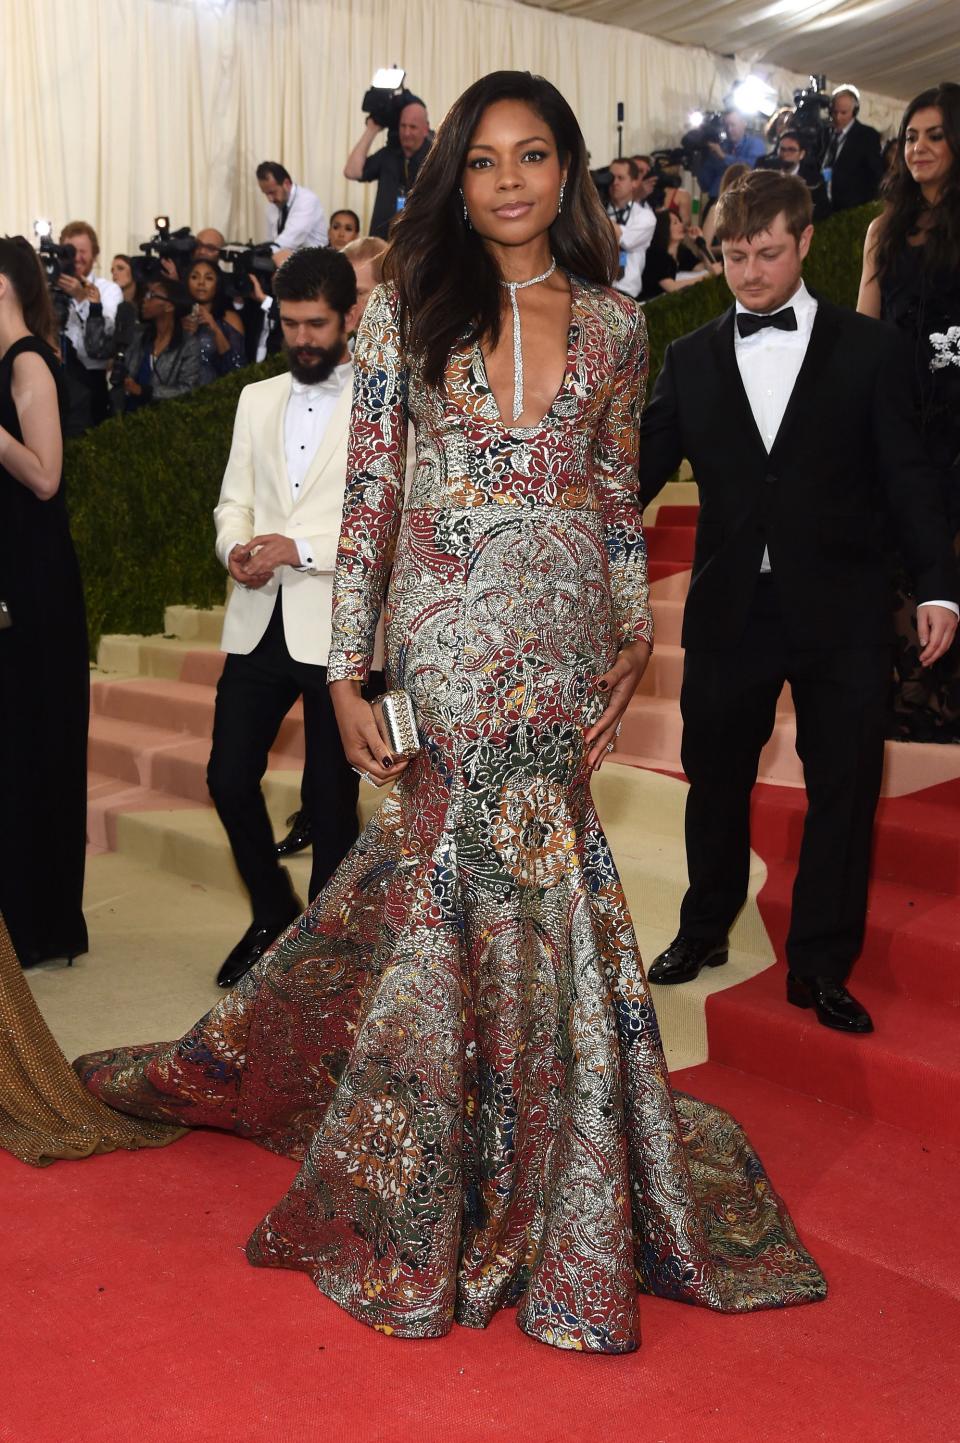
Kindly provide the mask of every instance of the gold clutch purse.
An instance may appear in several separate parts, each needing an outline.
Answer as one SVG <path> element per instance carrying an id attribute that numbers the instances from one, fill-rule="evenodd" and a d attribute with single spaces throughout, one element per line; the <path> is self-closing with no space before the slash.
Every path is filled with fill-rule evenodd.
<path id="1" fill-rule="evenodd" d="M 396 757 L 410 757 L 416 755 L 421 746 L 413 705 L 407 691 L 395 690 L 383 694 L 371 703 L 375 716 L 378 729 L 390 753 Z"/>

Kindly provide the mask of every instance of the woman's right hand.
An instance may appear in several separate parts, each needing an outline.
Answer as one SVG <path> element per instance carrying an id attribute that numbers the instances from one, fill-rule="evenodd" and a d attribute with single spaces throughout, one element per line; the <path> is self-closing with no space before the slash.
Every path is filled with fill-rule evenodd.
<path id="1" fill-rule="evenodd" d="M 399 776 L 407 767 L 409 758 L 397 760 L 390 754 L 377 726 L 372 706 L 362 696 L 359 682 L 354 680 L 330 682 L 329 689 L 345 754 L 350 765 L 359 772 L 368 774 L 376 783 L 383 785 Z"/>

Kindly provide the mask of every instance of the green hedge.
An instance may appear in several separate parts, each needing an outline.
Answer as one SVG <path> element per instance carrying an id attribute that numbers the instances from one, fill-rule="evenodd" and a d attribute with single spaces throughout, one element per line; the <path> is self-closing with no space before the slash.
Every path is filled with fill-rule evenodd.
<path id="1" fill-rule="evenodd" d="M 92 654 L 104 632 L 149 633 L 161 630 L 165 605 L 174 602 L 207 607 L 223 602 L 225 575 L 214 554 L 212 518 L 228 453 L 237 398 L 243 386 L 280 370 L 282 363 L 276 359 L 216 382 L 190 395 L 107 423 L 66 447 L 65 465 L 73 533 L 84 580 Z M 831 219 L 819 227 L 805 271 L 810 284 L 828 298 L 851 307 L 856 301 L 864 232 L 877 207 L 866 207 Z M 660 299 L 646 308 L 650 340 L 651 379 L 655 378 L 668 342 L 722 313 L 731 300 L 724 280 L 718 278 Z"/>

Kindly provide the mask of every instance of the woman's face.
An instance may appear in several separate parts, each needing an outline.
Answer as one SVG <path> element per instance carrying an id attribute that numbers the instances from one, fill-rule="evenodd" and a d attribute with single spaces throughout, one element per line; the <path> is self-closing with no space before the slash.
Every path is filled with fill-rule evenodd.
<path id="1" fill-rule="evenodd" d="M 159 315 L 172 308 L 165 291 L 162 280 L 156 279 L 148 284 L 144 292 L 141 304 L 141 316 L 146 321 L 156 320 Z"/>
<path id="2" fill-rule="evenodd" d="M 671 245 L 677 245 L 684 239 L 685 233 L 685 227 L 682 218 L 674 212 L 670 212 L 669 241 Z"/>
<path id="3" fill-rule="evenodd" d="M 558 214 L 560 188 L 565 176 L 554 137 L 547 123 L 525 102 L 504 99 L 487 107 L 469 143 L 461 184 L 471 223 L 481 237 L 502 245 L 523 245 L 548 230 Z"/>
<path id="4" fill-rule="evenodd" d="M 904 159 L 909 173 L 918 184 L 926 186 L 939 186 L 945 182 L 955 161 L 944 132 L 942 113 L 939 108 L 931 107 L 918 110 L 911 116 L 905 132 Z"/>
<path id="5" fill-rule="evenodd" d="M 203 264 L 196 264 L 190 271 L 188 279 L 188 289 L 191 297 L 197 304 L 204 305 L 210 304 L 214 298 L 217 286 L 217 278 L 211 267 Z"/>
<path id="6" fill-rule="evenodd" d="M 339 250 L 358 237 L 359 230 L 351 215 L 342 212 L 336 214 L 331 218 L 328 237 L 329 245 L 333 248 Z"/>
<path id="7" fill-rule="evenodd" d="M 111 277 L 114 282 L 123 289 L 133 284 L 133 278 L 130 266 L 125 258 L 118 256 L 113 259 L 111 266 Z"/>

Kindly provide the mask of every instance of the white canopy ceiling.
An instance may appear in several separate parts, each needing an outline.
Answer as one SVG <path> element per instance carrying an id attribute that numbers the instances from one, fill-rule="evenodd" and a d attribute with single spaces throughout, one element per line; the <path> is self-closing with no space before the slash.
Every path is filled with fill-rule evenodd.
<path id="1" fill-rule="evenodd" d="M 905 100 L 944 79 L 960 79 L 960 0 L 526 0 L 532 4 L 572 16 L 629 28 L 685 45 L 702 46 L 723 55 L 734 55 L 751 63 L 763 62 L 805 73 L 825 73 L 831 85 L 850 81 L 861 88 Z"/>

